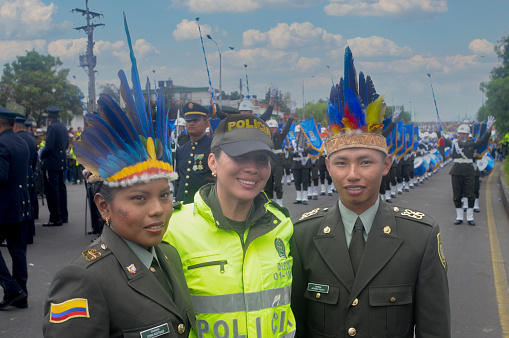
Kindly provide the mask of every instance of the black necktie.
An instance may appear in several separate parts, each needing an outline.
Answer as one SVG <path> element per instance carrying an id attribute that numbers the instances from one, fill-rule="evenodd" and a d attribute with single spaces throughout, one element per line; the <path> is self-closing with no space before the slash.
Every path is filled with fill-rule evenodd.
<path id="1" fill-rule="evenodd" d="M 154 256 L 151 266 L 149 270 L 152 272 L 158 281 L 163 287 L 170 297 L 173 298 L 173 293 L 170 285 L 168 280 L 165 276 L 164 272 L 161 269 L 155 257 Z"/>
<path id="2" fill-rule="evenodd" d="M 364 227 L 360 218 L 358 216 L 354 227 L 350 244 L 349 249 L 350 256 L 354 274 L 356 274 L 361 260 L 365 244 L 363 233 L 364 231 Z"/>

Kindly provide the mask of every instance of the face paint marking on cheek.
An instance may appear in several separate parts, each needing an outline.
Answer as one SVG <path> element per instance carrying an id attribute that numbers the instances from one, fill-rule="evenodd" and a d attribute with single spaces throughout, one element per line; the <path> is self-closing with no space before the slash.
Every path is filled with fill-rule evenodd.
<path id="1" fill-rule="evenodd" d="M 129 215 L 129 213 L 128 212 L 123 210 L 120 208 L 118 208 L 117 211 L 118 214 L 124 217 L 128 217 Z"/>

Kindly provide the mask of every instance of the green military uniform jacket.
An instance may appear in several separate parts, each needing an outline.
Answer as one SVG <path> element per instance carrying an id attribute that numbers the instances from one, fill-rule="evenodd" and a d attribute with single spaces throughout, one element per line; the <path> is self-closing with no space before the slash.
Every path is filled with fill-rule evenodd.
<path id="1" fill-rule="evenodd" d="M 44 306 L 44 316 L 43 329 L 44 337 L 95 337 L 188 337 L 190 326 L 196 323 L 190 295 L 183 272 L 180 258 L 175 248 L 164 242 L 154 248 L 162 270 L 171 281 L 173 292 L 173 300 L 164 289 L 153 274 L 140 260 L 121 237 L 108 227 L 104 227 L 102 236 L 55 275 Z"/>
<path id="2" fill-rule="evenodd" d="M 354 276 L 338 204 L 330 208 L 316 209 L 303 215 L 295 225 L 291 250 L 294 260 L 291 304 L 297 323 L 297 337 L 414 337 L 414 326 L 416 337 L 451 337 L 447 265 L 443 253 L 438 224 L 430 217 L 418 212 L 392 206 L 381 200 L 369 234 L 357 275 Z"/>

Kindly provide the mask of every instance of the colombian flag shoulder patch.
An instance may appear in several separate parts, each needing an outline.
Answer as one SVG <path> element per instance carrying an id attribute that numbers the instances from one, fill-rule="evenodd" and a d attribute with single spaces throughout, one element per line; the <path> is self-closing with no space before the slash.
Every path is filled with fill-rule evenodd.
<path id="1" fill-rule="evenodd" d="M 83 298 L 74 298 L 58 304 L 51 303 L 50 316 L 50 323 L 62 323 L 70 319 L 75 318 L 81 317 L 86 318 L 90 318 L 88 304 L 88 300 Z"/>

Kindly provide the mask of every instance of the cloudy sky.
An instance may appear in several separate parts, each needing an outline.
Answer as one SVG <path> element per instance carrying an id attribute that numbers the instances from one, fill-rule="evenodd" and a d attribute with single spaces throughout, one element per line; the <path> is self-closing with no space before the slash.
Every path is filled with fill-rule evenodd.
<path id="1" fill-rule="evenodd" d="M 443 121 L 451 121 L 475 116 L 483 101 L 479 83 L 489 79 L 490 70 L 500 63 L 493 49 L 509 31 L 507 20 L 509 1 L 505 0 L 200 0 L 180 0 L 110 1 L 89 0 L 89 9 L 104 15 L 92 22 L 106 24 L 94 30 L 97 85 L 109 83 L 119 84 L 117 73 L 119 69 L 130 70 L 122 12 L 126 13 L 141 76 L 156 81 L 171 79 L 178 85 L 202 87 L 209 85 L 197 24 L 195 18 L 199 17 L 213 86 L 219 89 L 219 55 L 217 46 L 204 35 L 210 34 L 217 43 L 222 55 L 222 89 L 228 93 L 239 89 L 239 79 L 243 80 L 245 93 L 245 79 L 247 71 L 250 94 L 262 96 L 273 82 L 284 92 L 289 92 L 299 108 L 304 103 L 327 98 L 332 81 L 337 83 L 342 74 L 344 49 L 349 45 L 353 53 L 357 70 L 371 76 L 378 93 L 384 94 L 389 105 L 404 105 L 417 121 L 433 121 L 436 115 L 429 79 L 426 74 L 430 72 L 440 115 Z M 86 33 L 73 29 L 87 24 L 81 14 L 71 12 L 75 8 L 85 9 L 85 0 L 0 0 L 0 64 L 10 63 L 27 50 L 34 49 L 43 54 L 57 55 L 70 71 L 70 81 L 75 82 L 86 96 L 88 79 L 78 60 L 79 54 L 86 51 Z"/>

